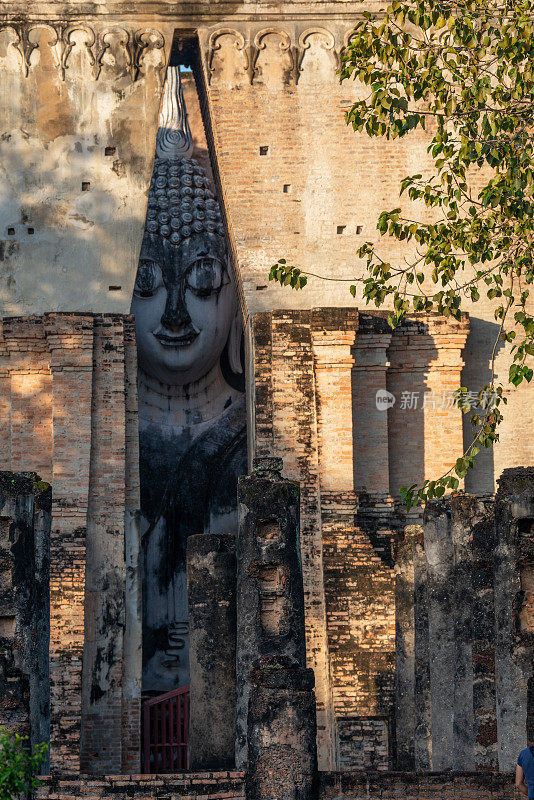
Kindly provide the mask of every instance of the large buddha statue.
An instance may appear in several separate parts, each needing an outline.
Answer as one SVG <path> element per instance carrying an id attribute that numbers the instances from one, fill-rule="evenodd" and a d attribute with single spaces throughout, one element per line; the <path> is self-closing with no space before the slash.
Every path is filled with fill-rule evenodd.
<path id="1" fill-rule="evenodd" d="M 185 562 L 186 541 L 189 535 L 236 530 L 236 479 L 246 471 L 246 434 L 241 353 L 242 325 L 232 267 L 230 262 L 220 210 L 205 169 L 193 157 L 194 148 L 183 97 L 179 67 L 168 68 L 145 228 L 132 305 L 137 328 L 141 498 L 143 521 L 143 690 L 157 694 L 189 683 L 187 592 Z"/>

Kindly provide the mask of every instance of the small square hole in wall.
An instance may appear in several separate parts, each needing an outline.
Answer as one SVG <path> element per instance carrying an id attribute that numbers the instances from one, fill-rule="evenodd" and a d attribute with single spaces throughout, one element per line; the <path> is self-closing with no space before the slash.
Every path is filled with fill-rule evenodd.
<path id="1" fill-rule="evenodd" d="M 120 291 L 122 290 L 122 286 L 118 285 L 110 285 L 108 288 L 109 291 Z"/>
<path id="2" fill-rule="evenodd" d="M 35 232 L 33 227 L 28 227 L 27 230 L 28 235 L 34 235 Z"/>
<path id="3" fill-rule="evenodd" d="M 114 156 L 116 153 L 116 148 L 112 146 L 108 146 L 106 147 L 105 148 L 105 156 Z"/>
<path id="4" fill-rule="evenodd" d="M 90 189 L 90 182 L 86 181 L 83 181 L 81 187 L 82 192 L 89 191 Z"/>
<path id="5" fill-rule="evenodd" d="M 15 634 L 15 616 L 0 616 L 0 637 L 12 639 Z"/>
<path id="6" fill-rule="evenodd" d="M 259 150 L 259 154 L 262 156 L 264 156 L 268 154 L 269 148 L 268 146 L 260 146 Z"/>
<path id="7" fill-rule="evenodd" d="M 7 232 L 9 236 L 14 236 L 15 234 L 15 228 L 11 227 L 8 227 Z"/>
<path id="8" fill-rule="evenodd" d="M 337 228 L 337 234 L 340 235 L 344 233 L 346 228 L 346 225 L 338 225 Z"/>
<path id="9" fill-rule="evenodd" d="M 283 188 L 283 192 L 287 194 L 290 193 L 291 185 L 289 184 L 284 184 Z"/>
<path id="10" fill-rule="evenodd" d="M 356 234 L 361 234 L 362 230 L 363 230 L 363 226 L 359 225 L 357 226 L 356 227 Z"/>

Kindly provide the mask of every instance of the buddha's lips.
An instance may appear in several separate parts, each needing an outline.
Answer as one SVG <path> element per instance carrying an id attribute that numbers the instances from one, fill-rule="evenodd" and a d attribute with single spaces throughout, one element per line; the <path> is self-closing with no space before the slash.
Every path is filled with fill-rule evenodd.
<path id="1" fill-rule="evenodd" d="M 197 337 L 198 333 L 192 330 L 180 335 L 172 335 L 160 332 L 152 333 L 164 347 L 185 347 L 192 343 Z"/>

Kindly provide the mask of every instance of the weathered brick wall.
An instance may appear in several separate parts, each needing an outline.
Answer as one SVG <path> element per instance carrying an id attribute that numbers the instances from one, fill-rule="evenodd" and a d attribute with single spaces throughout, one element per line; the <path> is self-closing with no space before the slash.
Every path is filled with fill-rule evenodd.
<path id="1" fill-rule="evenodd" d="M 283 457 L 285 473 L 301 482 L 301 539 L 306 605 L 308 662 L 315 669 L 319 730 L 319 756 L 322 769 L 335 762 L 342 751 L 345 767 L 350 763 L 349 750 L 353 746 L 353 765 L 362 763 L 361 753 L 373 746 L 376 733 L 354 723 L 359 718 L 392 716 L 395 636 L 394 580 L 391 542 L 398 524 L 392 494 L 398 494 L 400 474 L 428 476 L 436 469 L 447 471 L 461 453 L 461 414 L 450 407 L 413 416 L 398 403 L 388 412 L 376 409 L 376 390 L 388 387 L 397 392 L 405 379 L 433 389 L 460 381 L 461 353 L 467 334 L 467 321 L 450 323 L 436 318 L 425 321 L 415 316 L 393 334 L 385 328 L 383 315 L 361 314 L 352 309 L 321 309 L 310 311 L 282 311 L 254 316 L 250 348 L 254 361 L 252 401 L 251 445 L 256 455 L 271 454 Z M 386 766 L 391 753 L 381 748 L 380 767 Z"/>
<path id="2" fill-rule="evenodd" d="M 361 717 L 356 719 L 341 719 L 338 724 L 339 746 L 339 761 L 341 770 L 356 771 L 376 770 L 385 771 L 389 766 L 389 741 L 390 737 L 389 724 L 389 719 L 369 718 Z"/>
<path id="3" fill-rule="evenodd" d="M 391 772 L 387 774 L 372 772 L 370 773 L 329 773 L 321 775 L 321 800 L 434 800 L 510 800 L 514 795 L 514 775 L 510 773 L 432 773 L 428 774 Z"/>
<path id="4" fill-rule="evenodd" d="M 330 279 L 363 277 L 365 267 L 355 254 L 364 241 L 376 241 L 381 255 L 393 264 L 402 262 L 410 248 L 378 233 L 375 225 L 381 210 L 408 202 L 397 197 L 401 178 L 429 165 L 426 147 L 428 134 L 419 132 L 394 142 L 359 134 L 346 126 L 343 112 L 366 92 L 357 82 L 347 81 L 340 85 L 335 71 L 336 55 L 354 23 L 356 9 L 347 1 L 332 9 L 323 7 L 319 16 L 316 8 L 279 6 L 271 19 L 233 18 L 199 27 L 221 182 L 248 315 L 277 309 L 306 309 L 349 304 L 348 283 L 310 278 L 306 289 L 297 293 L 268 281 L 268 269 L 280 256 L 310 272 Z M 533 386 L 510 391 L 500 442 L 491 452 L 484 455 L 467 478 L 467 488 L 473 492 L 495 491 L 495 480 L 505 467 L 533 463 L 532 441 L 515 435 L 517 421 L 530 426 Z M 476 392 L 488 381 L 491 351 L 498 333 L 490 301 L 483 297 L 480 303 L 464 305 L 472 320 L 461 384 Z M 429 409 L 421 410 L 422 392 L 454 390 L 445 359 L 426 380 L 415 364 L 397 364 L 397 390 L 419 391 L 419 412 L 412 413 L 412 422 L 420 427 L 417 415 L 426 423 Z M 426 450 L 426 467 L 439 475 L 439 465 L 431 463 L 447 441 L 446 426 L 434 427 L 433 450 Z M 498 347 L 496 376 L 506 384 L 510 356 L 507 347 Z M 379 381 L 381 353 L 376 353 L 362 381 Z M 415 468 L 407 449 L 390 468 Z M 410 205 L 413 213 L 425 218 L 426 210 Z M 471 433 L 467 416 L 463 436 L 468 442 Z M 358 286 L 356 302 L 362 312 L 364 305 Z M 415 434 L 410 447 L 416 449 L 422 445 Z M 423 350 L 413 360 L 431 355 Z M 396 478 L 397 487 L 404 482 L 399 474 Z M 411 423 L 405 414 L 402 426 Z"/>
<path id="5" fill-rule="evenodd" d="M 387 724 L 385 728 L 385 748 L 383 719 L 379 721 L 381 747 L 376 748 L 376 734 L 370 721 L 367 725 L 357 722 L 360 717 L 388 717 L 392 714 L 395 655 L 395 614 L 394 585 L 391 568 L 377 556 L 366 532 L 353 525 L 335 525 L 332 529 L 327 518 L 322 521 L 328 639 L 335 711 L 338 722 L 340 757 L 346 768 L 387 768 L 389 755 Z M 349 753 L 352 749 L 352 764 Z"/>
<path id="6" fill-rule="evenodd" d="M 35 473 L 17 473 L 1 471 L 0 476 L 0 725 L 30 738 L 32 745 L 49 740 L 49 675 L 48 654 L 49 632 L 49 561 L 51 509 L 51 493 L 49 485 L 41 481 Z"/>
<path id="7" fill-rule="evenodd" d="M 0 384 L 2 408 L 7 409 L 2 434 L 3 470 L 24 464 L 26 470 L 40 468 L 53 487 L 50 547 L 50 655 L 51 761 L 53 769 L 116 772 L 139 767 L 140 661 L 140 593 L 138 584 L 139 530 L 135 520 L 138 496 L 136 402 L 134 337 L 131 318 L 118 315 L 65 314 L 59 313 L 35 317 L 4 318 L 2 325 L 3 377 Z M 129 576 L 127 581 L 125 555 L 128 560 Z"/>
<path id="8" fill-rule="evenodd" d="M 465 494 L 454 495 L 449 503 L 434 501 L 426 506 L 423 526 L 411 526 L 399 544 L 397 564 L 396 732 L 398 766 L 420 770 L 512 770 L 519 751 L 527 745 L 527 722 L 532 712 L 531 699 L 534 629 L 531 617 L 534 502 L 534 469 L 505 470 L 496 498 L 482 498 Z"/>
<path id="9" fill-rule="evenodd" d="M 148 775 L 125 775 L 109 776 L 99 779 L 82 778 L 78 776 L 46 777 L 36 794 L 37 800 L 70 800 L 74 797 L 84 796 L 96 800 L 140 800 L 166 800 L 179 797 L 185 800 L 245 800 L 244 775 L 240 772 L 196 772 L 177 775 L 152 776 Z"/>

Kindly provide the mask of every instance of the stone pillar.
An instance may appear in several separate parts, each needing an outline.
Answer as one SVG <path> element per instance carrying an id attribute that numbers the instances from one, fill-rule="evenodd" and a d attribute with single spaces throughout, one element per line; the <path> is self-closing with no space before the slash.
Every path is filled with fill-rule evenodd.
<path id="1" fill-rule="evenodd" d="M 187 542 L 187 572 L 190 642 L 190 769 L 196 771 L 232 769 L 235 761 L 236 709 L 236 573 L 235 536 L 231 534 L 190 536 Z"/>
<path id="2" fill-rule="evenodd" d="M 497 733 L 495 697 L 495 667 L 494 644 L 495 640 L 493 554 L 495 543 L 493 503 L 486 499 L 459 493 L 451 498 L 451 517 L 455 564 L 454 598 L 455 607 L 454 765 L 454 770 L 467 771 L 498 768 L 496 757 Z"/>
<path id="3" fill-rule="evenodd" d="M 429 625 L 427 571 L 423 531 L 414 536 L 414 620 L 415 634 L 414 641 L 415 681 L 414 754 L 416 771 L 429 771 L 432 767 L 431 718 L 430 660 L 429 655 Z"/>
<path id="4" fill-rule="evenodd" d="M 252 671 L 248 720 L 248 747 L 247 800 L 312 800 L 316 797 L 317 771 L 316 718 L 313 670 L 299 667 L 291 658 L 273 658 Z"/>
<path id="5" fill-rule="evenodd" d="M 396 640 L 395 645 L 396 662 L 395 669 L 395 710 L 397 770 L 415 770 L 414 755 L 415 684 L 415 620 L 414 597 L 414 562 L 416 537 L 422 538 L 423 532 L 420 526 L 413 525 L 405 528 L 404 537 L 398 544 L 395 565 L 395 577 Z"/>
<path id="6" fill-rule="evenodd" d="M 529 680 L 532 675 L 533 648 L 531 635 L 522 629 L 521 613 L 524 601 L 524 591 L 521 581 L 522 567 L 534 560 L 534 468 L 506 469 L 500 476 L 495 509 L 497 545 L 495 549 L 494 574 L 495 609 L 495 660 L 499 770 L 504 771 L 512 770 L 519 751 L 526 746 Z"/>
<path id="7" fill-rule="evenodd" d="M 250 445 L 254 456 L 279 456 L 284 458 L 285 473 L 300 484 L 300 541 L 306 615 L 306 644 L 308 664 L 314 670 L 317 705 L 319 763 L 322 769 L 335 769 L 337 762 L 337 751 L 332 686 L 327 638 L 323 561 L 323 543 L 321 514 L 314 363 L 311 332 L 311 311 L 276 311 L 271 313 L 255 314 L 250 325 L 254 366 L 253 383 L 248 394 L 251 423 Z"/>
<path id="8" fill-rule="evenodd" d="M 237 543 L 237 705 L 236 766 L 243 769 L 247 763 L 247 720 L 251 671 L 265 659 L 287 657 L 297 667 L 304 669 L 306 665 L 303 586 L 299 534 L 299 488 L 298 483 L 281 478 L 282 460 L 271 458 L 255 459 L 254 473 L 240 478 L 238 486 L 238 502 L 239 524 Z"/>
<path id="9" fill-rule="evenodd" d="M 453 768 L 455 653 L 453 612 L 454 606 L 454 556 L 447 509 L 443 503 L 433 501 L 426 505 L 424 516 L 424 542 L 427 572 L 428 622 L 431 710 L 432 771 L 448 771 Z"/>

